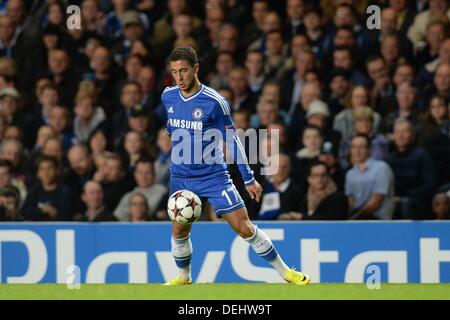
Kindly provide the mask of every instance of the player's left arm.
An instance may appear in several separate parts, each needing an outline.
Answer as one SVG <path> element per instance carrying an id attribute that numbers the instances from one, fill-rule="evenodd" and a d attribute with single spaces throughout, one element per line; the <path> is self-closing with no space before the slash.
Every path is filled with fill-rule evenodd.
<path id="1" fill-rule="evenodd" d="M 249 165 L 245 150 L 236 132 L 233 120 L 231 114 L 231 109 L 225 99 L 224 103 L 220 105 L 220 108 L 216 108 L 217 112 L 216 114 L 219 127 L 222 132 L 225 143 L 226 149 L 228 152 L 232 152 L 234 161 L 238 166 L 241 175 L 244 181 L 245 187 L 251 198 L 259 202 L 262 192 L 262 186 L 258 183 L 254 177 L 254 174 Z"/>

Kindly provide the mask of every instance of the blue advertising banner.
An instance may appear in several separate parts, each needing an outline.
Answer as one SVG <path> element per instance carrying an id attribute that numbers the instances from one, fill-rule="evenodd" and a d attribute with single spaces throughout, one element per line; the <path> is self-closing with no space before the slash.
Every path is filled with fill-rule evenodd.
<path id="1" fill-rule="evenodd" d="M 71 283 L 78 280 L 82 283 L 131 283 L 164 282 L 178 273 L 171 254 L 170 241 L 171 223 L 102 223 L 98 224 L 68 223 L 2 223 L 0 227 L 0 283 Z M 372 277 L 378 277 L 382 282 L 401 283 L 411 282 L 420 283 L 450 282 L 450 222 L 440 221 L 424 221 L 418 222 L 404 221 L 378 222 L 257 222 L 258 226 L 270 236 L 286 263 L 309 274 L 313 282 L 341 282 L 356 283 L 365 282 Z M 226 223 L 199 222 L 194 224 L 191 236 L 194 250 L 192 261 L 193 281 L 199 283 L 226 282 L 284 282 L 267 262 L 256 255 L 246 242 L 236 235 Z"/>

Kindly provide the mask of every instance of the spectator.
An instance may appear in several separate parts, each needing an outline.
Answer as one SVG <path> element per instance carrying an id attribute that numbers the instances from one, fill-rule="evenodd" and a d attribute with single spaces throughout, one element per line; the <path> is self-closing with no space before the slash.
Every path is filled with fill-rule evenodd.
<path id="1" fill-rule="evenodd" d="M 350 80 L 353 85 L 368 85 L 369 80 L 355 65 L 355 54 L 350 47 L 346 46 L 336 46 L 334 50 L 332 55 L 333 63 L 333 67 L 341 69 L 348 73 Z"/>
<path id="2" fill-rule="evenodd" d="M 146 147 L 145 142 L 142 135 L 134 131 L 128 131 L 125 135 L 123 141 L 123 157 L 126 161 L 127 165 L 129 171 L 132 172 L 136 164 L 140 158 L 144 157 L 148 157 L 148 153 L 146 151 Z"/>
<path id="3" fill-rule="evenodd" d="M 141 159 L 137 163 L 134 170 L 134 176 L 137 186 L 132 190 L 124 195 L 120 200 L 120 202 L 114 211 L 114 214 L 119 220 L 124 221 L 128 218 L 128 214 L 131 210 L 130 205 L 132 196 L 136 193 L 140 193 L 145 196 L 148 207 L 148 215 L 152 217 L 153 220 L 164 220 L 165 216 L 159 211 L 157 213 L 163 198 L 168 192 L 167 188 L 163 185 L 155 183 L 155 172 L 153 163 L 148 160 Z"/>
<path id="4" fill-rule="evenodd" d="M 384 135 L 376 132 L 373 130 L 374 114 L 371 108 L 365 106 L 361 106 L 355 110 L 353 115 L 354 119 L 355 134 L 359 134 L 369 136 L 371 143 L 371 153 L 370 158 L 376 160 L 383 160 L 386 158 L 388 151 L 388 141 Z M 350 149 L 352 138 L 342 142 L 340 146 L 339 153 L 340 163 L 343 168 L 348 168 L 349 164 Z"/>
<path id="5" fill-rule="evenodd" d="M 333 123 L 335 116 L 345 108 L 345 100 L 351 88 L 351 83 L 348 72 L 343 69 L 337 68 L 331 71 L 329 82 L 329 88 L 328 103 L 330 115 L 330 122 Z"/>
<path id="6" fill-rule="evenodd" d="M 305 5 L 303 0 L 287 0 L 286 3 L 286 7 L 287 19 L 285 23 L 285 34 L 289 39 L 298 34 L 304 31 L 304 20 L 303 20 L 305 12 Z"/>
<path id="7" fill-rule="evenodd" d="M 416 50 L 424 46 L 424 39 L 426 35 L 426 30 L 429 23 L 435 19 L 441 19 L 445 21 L 445 19 L 450 19 L 450 10 L 448 1 L 444 0 L 429 0 L 429 9 L 424 11 L 420 13 L 415 17 L 414 22 L 409 29 L 407 34 L 409 38 L 413 44 Z"/>
<path id="8" fill-rule="evenodd" d="M 65 177 L 65 180 L 70 188 L 77 206 L 80 206 L 79 200 L 84 186 L 87 181 L 91 180 L 94 173 L 94 165 L 93 160 L 86 145 L 80 144 L 75 144 L 68 150 L 67 157 L 69 164 L 69 169 Z"/>
<path id="9" fill-rule="evenodd" d="M 318 161 L 311 164 L 308 170 L 308 190 L 305 198 L 301 205 L 301 213 L 302 211 L 301 220 L 346 220 L 348 217 L 348 203 L 345 194 L 339 191 L 335 183 L 330 176 L 330 173 L 327 164 L 323 162 Z"/>
<path id="10" fill-rule="evenodd" d="M 300 135 L 306 123 L 306 115 L 313 101 L 321 99 L 321 91 L 320 86 L 315 83 L 305 83 L 301 95 L 300 100 L 292 114 L 289 129 L 290 138 L 293 139 L 293 147 L 297 147 L 298 140 L 296 140 Z"/>
<path id="11" fill-rule="evenodd" d="M 232 110 L 247 110 L 251 112 L 254 112 L 256 108 L 256 97 L 251 93 L 248 82 L 247 77 L 247 69 L 240 67 L 235 67 L 230 71 L 229 78 L 229 86 L 233 93 L 234 100 L 234 104 L 231 106 Z"/>
<path id="12" fill-rule="evenodd" d="M 77 74 L 71 64 L 71 60 L 69 54 L 65 50 L 61 49 L 54 49 L 49 52 L 48 61 L 48 70 L 47 74 L 51 80 L 55 83 L 58 89 L 59 93 L 59 101 L 61 105 L 69 107 L 73 107 L 73 100 L 75 96 L 77 89 L 77 85 L 79 78 Z"/>
<path id="13" fill-rule="evenodd" d="M 67 108 L 60 106 L 56 106 L 51 109 L 49 116 L 49 126 L 55 131 L 57 136 L 62 140 L 64 149 L 67 150 L 74 142 L 74 136 L 73 129 L 71 125 L 72 123 L 69 110 Z"/>
<path id="14" fill-rule="evenodd" d="M 446 220 L 450 219 L 450 198 L 444 193 L 437 193 L 433 198 L 432 203 L 432 207 L 433 213 L 436 219 L 441 220 Z"/>
<path id="15" fill-rule="evenodd" d="M 105 167 L 105 174 L 102 178 L 102 185 L 104 193 L 104 200 L 107 211 L 113 212 L 119 203 L 123 195 L 124 195 L 133 188 L 133 184 L 126 172 L 124 166 L 123 160 L 117 154 L 112 154 L 106 158 Z"/>
<path id="16" fill-rule="evenodd" d="M 264 68 L 265 63 L 265 59 L 264 55 L 260 52 L 256 50 L 247 52 L 245 62 L 245 66 L 248 72 L 248 80 L 250 89 L 254 95 L 260 95 L 263 85 L 264 81 L 266 80 L 266 76 Z"/>
<path id="17" fill-rule="evenodd" d="M 386 160 L 394 171 L 395 179 L 395 186 L 396 216 L 403 219 L 420 219 L 427 218 L 427 205 L 431 200 L 432 194 L 436 185 L 435 166 L 432 159 L 427 151 L 415 145 L 416 137 L 414 126 L 410 121 L 403 119 L 397 119 L 394 125 L 394 140 L 395 148 L 393 152 L 389 154 Z"/>
<path id="18" fill-rule="evenodd" d="M 104 199 L 104 195 L 103 190 L 101 184 L 95 181 L 91 180 L 86 183 L 83 188 L 82 200 L 86 206 L 86 210 L 83 214 L 79 214 L 75 216 L 74 220 L 79 221 L 97 222 L 112 221 L 117 221 L 115 217 L 105 208 Z"/>
<path id="19" fill-rule="evenodd" d="M 394 206 L 394 176 L 389 166 L 383 161 L 370 159 L 370 155 L 371 147 L 369 138 L 364 135 L 356 135 L 352 138 L 350 155 L 353 166 L 346 174 L 345 187 L 345 192 L 349 201 L 350 214 L 349 219 L 391 219 L 393 214 Z"/>
<path id="20" fill-rule="evenodd" d="M 290 178 L 291 164 L 288 156 L 284 154 L 280 154 L 278 160 L 278 171 L 265 182 L 258 216 L 255 218 L 258 220 L 273 220 L 277 219 L 284 220 L 297 220 L 300 216 L 300 201 L 299 197 L 302 193 L 300 187 Z"/>
<path id="21" fill-rule="evenodd" d="M 326 141 L 322 146 L 318 159 L 322 162 L 326 163 L 329 170 L 329 177 L 335 182 L 337 187 L 339 191 L 344 191 L 345 181 L 345 172 L 342 168 L 339 163 L 338 150 L 338 146 L 334 145 L 330 142 Z"/>
<path id="22" fill-rule="evenodd" d="M 307 123 L 309 125 L 315 126 L 320 129 L 323 135 L 324 139 L 324 143 L 329 141 L 332 145 L 336 145 L 336 146 L 340 144 L 340 133 L 330 127 L 328 121 L 330 114 L 327 104 L 320 100 L 315 100 L 310 103 L 309 109 L 306 115 Z"/>
<path id="23" fill-rule="evenodd" d="M 341 133 L 342 139 L 343 141 L 347 140 L 352 137 L 355 131 L 353 120 L 353 112 L 358 108 L 362 106 L 369 106 L 369 93 L 366 87 L 358 85 L 352 88 L 346 100 L 346 109 L 337 114 L 334 120 L 333 125 L 333 129 Z M 373 129 L 377 132 L 379 127 L 381 118 L 378 113 L 374 113 L 374 123 Z"/>
<path id="24" fill-rule="evenodd" d="M 20 210 L 20 194 L 17 188 L 11 186 L 6 187 L 0 187 L 0 221 L 6 221 L 17 222 L 25 220 L 21 215 Z"/>
<path id="25" fill-rule="evenodd" d="M 228 86 L 229 84 L 229 75 L 231 71 L 235 66 L 235 60 L 231 52 L 225 51 L 221 51 L 217 53 L 215 64 L 215 72 L 210 72 L 208 76 L 208 82 L 210 87 L 217 89 Z"/>
<path id="26" fill-rule="evenodd" d="M 137 193 L 132 194 L 129 198 L 128 207 L 128 213 L 127 220 L 131 222 L 143 222 L 152 220 L 149 214 L 149 208 L 148 204 L 147 199 L 142 193 Z"/>
<path id="27" fill-rule="evenodd" d="M 26 186 L 23 181 L 16 179 L 12 176 L 12 167 L 11 163 L 7 160 L 0 160 L 0 189 L 4 188 L 13 187 L 19 192 L 19 204 L 18 209 L 21 208 L 25 200 L 27 194 L 27 190 Z"/>
<path id="28" fill-rule="evenodd" d="M 291 116 L 293 114 L 300 99 L 304 86 L 305 82 L 304 77 L 306 71 L 315 67 L 316 67 L 316 61 L 315 56 L 311 48 L 307 47 L 303 47 L 298 53 L 295 62 L 295 67 L 292 69 L 287 71 L 281 80 L 282 93 L 283 101 L 283 106 L 288 107 L 287 111 Z"/>
<path id="29" fill-rule="evenodd" d="M 101 107 L 95 107 L 95 97 L 91 94 L 80 90 L 75 99 L 75 106 L 74 110 L 75 114 L 74 123 L 74 133 L 75 137 L 79 142 L 83 143 L 87 142 L 91 134 L 96 128 L 105 123 L 106 119 L 105 113 Z"/>
<path id="30" fill-rule="evenodd" d="M 37 96 L 38 100 L 38 103 L 35 108 L 26 119 L 24 127 L 25 131 L 25 144 L 28 149 L 32 148 L 36 142 L 36 136 L 40 128 L 45 125 L 48 125 L 51 111 L 54 107 L 58 105 L 59 96 L 58 95 L 58 89 L 52 82 L 48 80 L 48 83 L 44 84 L 40 89 Z"/>
<path id="31" fill-rule="evenodd" d="M 38 182 L 30 189 L 23 207 L 23 212 L 26 219 L 34 221 L 66 221 L 72 219 L 73 211 L 73 200 L 69 189 L 58 181 L 58 162 L 55 158 L 48 156 L 41 156 L 37 162 L 37 174 Z"/>
<path id="32" fill-rule="evenodd" d="M 142 93 L 139 84 L 135 82 L 126 82 L 121 89 L 121 94 L 120 101 L 122 106 L 114 115 L 112 121 L 113 134 L 114 140 L 121 137 L 125 133 L 127 129 L 127 125 L 129 116 L 132 108 L 139 104 L 142 99 Z"/>
<path id="33" fill-rule="evenodd" d="M 155 183 L 163 185 L 168 187 L 169 183 L 171 158 L 171 152 L 172 148 L 171 143 L 171 138 L 167 133 L 165 129 L 159 129 L 157 136 L 157 145 L 159 152 L 154 164 L 155 178 Z"/>
<path id="34" fill-rule="evenodd" d="M 397 87 L 396 98 L 398 109 L 399 110 L 391 112 L 383 119 L 381 127 L 381 131 L 386 134 L 390 134 L 393 130 L 393 126 L 395 122 L 398 118 L 406 119 L 412 122 L 416 127 L 419 123 L 420 119 L 419 115 L 421 115 L 417 109 L 416 100 L 416 88 L 412 83 L 404 82 Z"/>

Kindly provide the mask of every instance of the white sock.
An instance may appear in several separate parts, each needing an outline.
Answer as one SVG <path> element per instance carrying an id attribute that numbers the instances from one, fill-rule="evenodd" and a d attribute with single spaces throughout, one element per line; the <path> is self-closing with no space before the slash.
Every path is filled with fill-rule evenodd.
<path id="1" fill-rule="evenodd" d="M 243 239 L 249 243 L 257 254 L 267 260 L 280 275 L 280 276 L 284 277 L 285 271 L 289 269 L 280 256 L 277 251 L 269 237 L 254 224 L 254 233 L 251 237 Z"/>
<path id="2" fill-rule="evenodd" d="M 171 242 L 171 248 L 172 254 L 175 260 L 175 262 L 179 270 L 181 279 L 186 280 L 191 280 L 191 271 L 190 262 L 192 254 L 192 245 L 189 234 L 187 237 L 180 239 L 175 239 L 172 235 Z"/>

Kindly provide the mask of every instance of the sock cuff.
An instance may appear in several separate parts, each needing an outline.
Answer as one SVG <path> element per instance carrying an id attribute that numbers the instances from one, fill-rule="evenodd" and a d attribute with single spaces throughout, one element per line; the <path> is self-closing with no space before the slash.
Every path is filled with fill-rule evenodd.
<path id="1" fill-rule="evenodd" d="M 183 238 L 179 238 L 179 239 L 173 237 L 173 236 L 172 234 L 172 239 L 175 243 L 180 244 L 182 244 L 188 241 L 190 237 L 190 234 L 187 234 L 189 235 Z"/>

